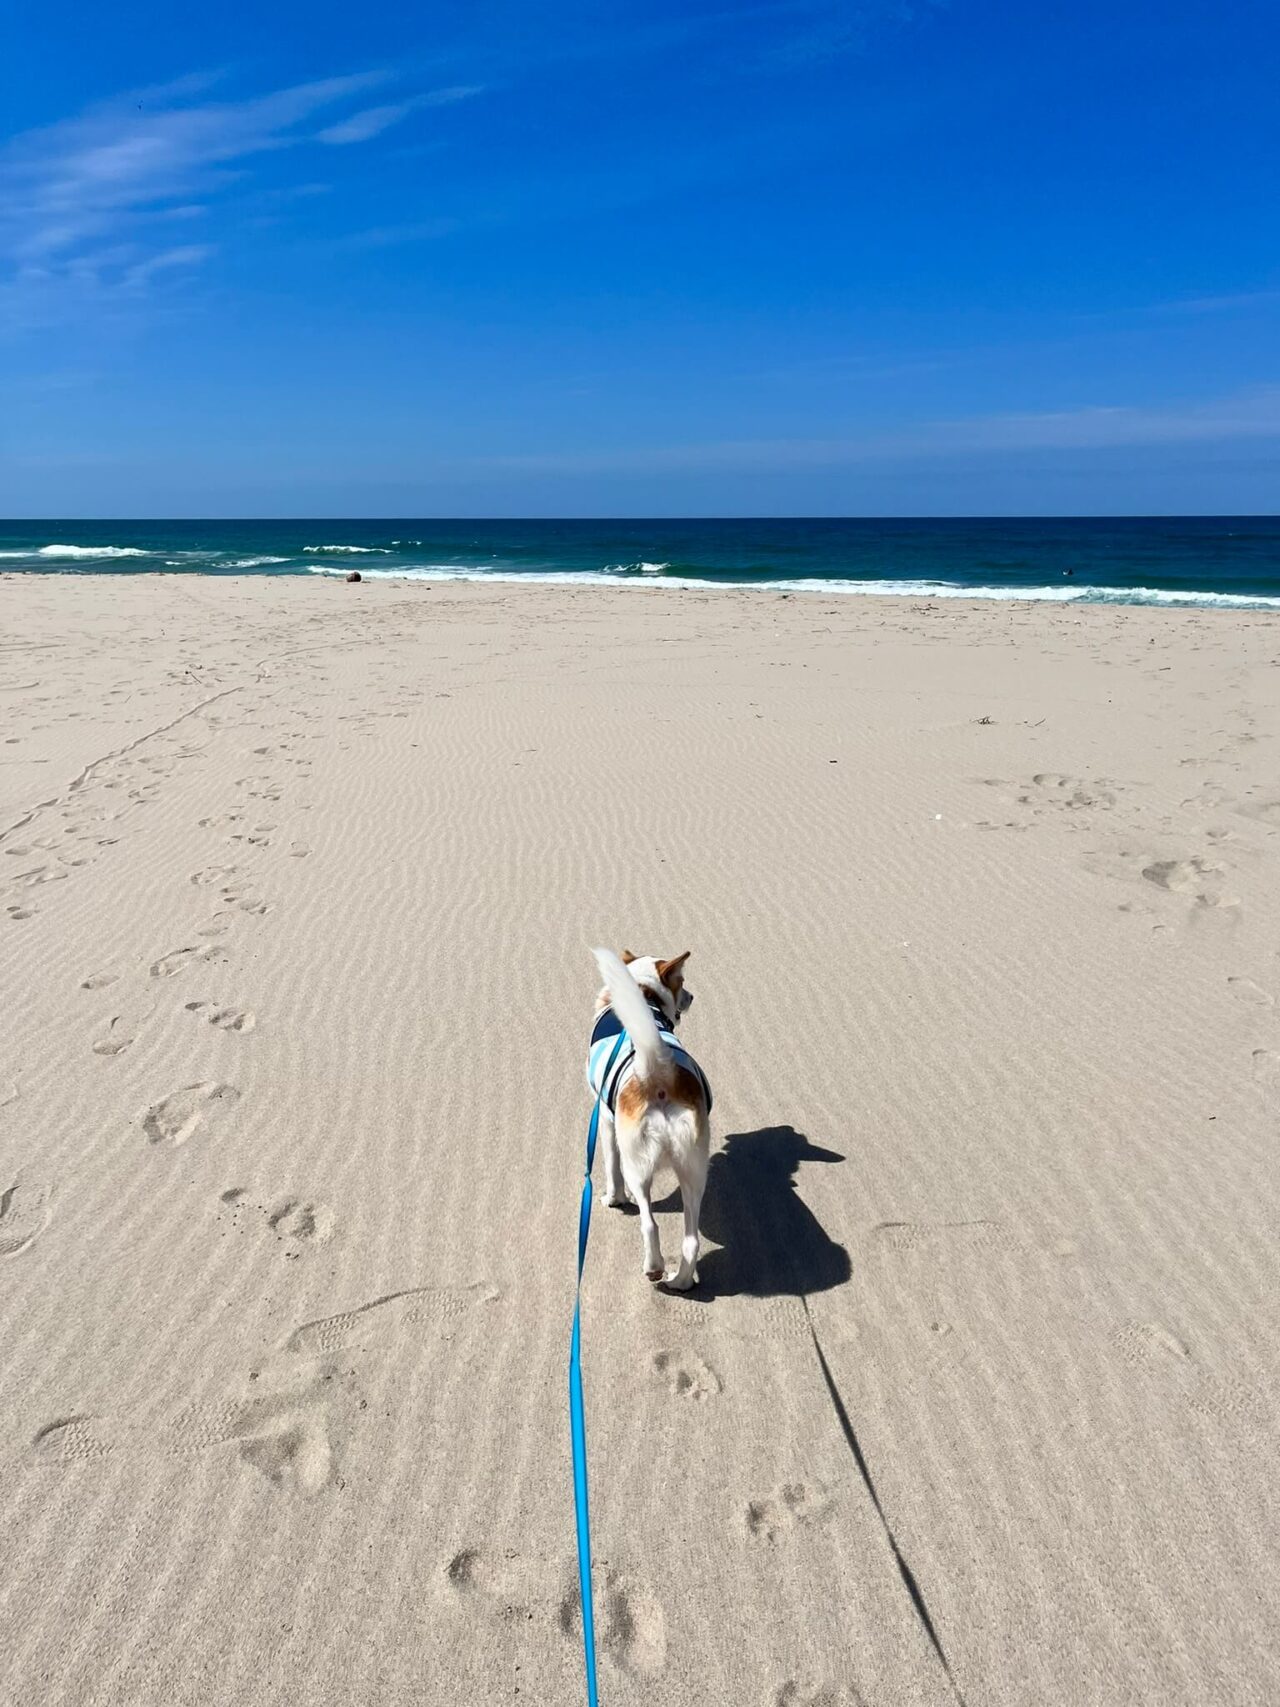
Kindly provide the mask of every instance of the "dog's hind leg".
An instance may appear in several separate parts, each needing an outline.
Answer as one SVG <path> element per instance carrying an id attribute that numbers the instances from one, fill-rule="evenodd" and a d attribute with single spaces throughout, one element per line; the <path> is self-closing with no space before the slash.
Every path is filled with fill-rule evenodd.
<path id="1" fill-rule="evenodd" d="M 622 1154 L 622 1166 L 627 1186 L 639 1210 L 643 1244 L 643 1265 L 646 1278 L 655 1282 L 663 1279 L 664 1269 L 658 1230 L 651 1206 L 652 1172 L 644 1176 L 624 1150 Z"/>
<path id="2" fill-rule="evenodd" d="M 604 1170 L 604 1203 L 610 1207 L 622 1207 L 626 1200 L 626 1196 L 613 1116 L 602 1106 L 600 1118 L 600 1134 L 603 1152 Z"/>
<path id="3" fill-rule="evenodd" d="M 676 1290 L 687 1290 L 697 1281 L 697 1261 L 700 1247 L 699 1221 L 708 1168 L 708 1156 L 705 1144 L 701 1143 L 696 1147 L 686 1151 L 674 1163 L 680 1186 L 683 1216 L 683 1233 L 680 1263 L 665 1279 L 666 1285 Z"/>

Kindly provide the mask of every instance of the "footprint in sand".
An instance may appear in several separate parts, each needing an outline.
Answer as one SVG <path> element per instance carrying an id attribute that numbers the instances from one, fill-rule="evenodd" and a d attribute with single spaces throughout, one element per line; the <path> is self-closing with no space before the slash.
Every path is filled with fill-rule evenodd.
<path id="1" fill-rule="evenodd" d="M 870 1236 L 874 1245 L 898 1252 L 907 1252 L 948 1247 L 987 1249 L 993 1248 L 1017 1249 L 1017 1241 L 1000 1223 L 986 1220 L 930 1223 L 900 1222 L 882 1222 L 872 1228 Z"/>
<path id="2" fill-rule="evenodd" d="M 1189 1397 L 1189 1406 L 1199 1414 L 1217 1421 L 1244 1425 L 1251 1429 L 1269 1422 L 1269 1407 L 1261 1395 L 1237 1381 L 1204 1379 Z"/>
<path id="3" fill-rule="evenodd" d="M 1131 1319 L 1114 1328 L 1107 1337 L 1131 1366 L 1136 1366 L 1155 1356 L 1186 1360 L 1189 1356 L 1188 1348 L 1172 1331 L 1155 1322 Z"/>
<path id="4" fill-rule="evenodd" d="M 595 1576 L 596 1635 L 600 1652 L 621 1672 L 644 1679 L 662 1672 L 666 1659 L 665 1615 L 660 1600 L 644 1580 L 598 1560 Z M 577 1648 L 581 1642 L 581 1606 L 576 1584 L 561 1597 L 557 1621 L 562 1634 Z"/>
<path id="5" fill-rule="evenodd" d="M 1200 1415 L 1225 1423 L 1242 1424 L 1252 1429 L 1268 1420 L 1268 1407 L 1263 1398 L 1243 1383 L 1230 1378 L 1223 1380 L 1203 1374 L 1197 1369 L 1187 1345 L 1173 1332 L 1159 1323 L 1134 1319 L 1124 1322 L 1112 1330 L 1108 1337 L 1131 1368 L 1145 1368 L 1152 1376 L 1162 1367 L 1171 1372 L 1178 1371 L 1177 1387 L 1188 1406 Z"/>
<path id="6" fill-rule="evenodd" d="M 114 1442 L 109 1437 L 110 1431 L 94 1427 L 95 1419 L 85 1416 L 74 1415 L 57 1419 L 43 1427 L 33 1439 L 32 1448 L 37 1458 L 46 1463 L 69 1464 L 107 1456 L 113 1449 Z"/>
<path id="7" fill-rule="evenodd" d="M 221 1202 L 230 1208 L 233 1227 L 241 1231 L 258 1215 L 279 1240 L 296 1247 L 326 1244 L 332 1237 L 335 1225 L 333 1211 L 323 1202 L 290 1196 L 271 1203 L 256 1202 L 251 1199 L 249 1187 L 230 1187 L 220 1194 Z M 285 1254 L 297 1255 L 296 1249 Z"/>
<path id="8" fill-rule="evenodd" d="M 104 972 L 87 977 L 81 983 L 79 988 L 90 991 L 95 991 L 107 987 L 118 980 L 119 974 Z"/>
<path id="9" fill-rule="evenodd" d="M 12 881 L 24 888 L 34 888 L 48 883 L 65 880 L 68 874 L 66 871 L 59 871 L 50 866 L 43 866 L 18 874 Z"/>
<path id="10" fill-rule="evenodd" d="M 1029 791 L 1018 796 L 1020 804 L 1034 805 L 1046 803 L 1072 810 L 1094 807 L 1111 808 L 1115 803 L 1116 795 L 1103 779 L 1091 781 L 1059 773 L 1044 772 L 1036 774 L 1032 779 L 1033 792 Z"/>
<path id="11" fill-rule="evenodd" d="M 1209 908 L 1237 908 L 1239 900 L 1222 894 L 1222 880 L 1228 868 L 1221 862 L 1206 860 L 1197 855 L 1184 860 L 1175 859 L 1153 860 L 1142 868 L 1141 876 L 1148 882 L 1171 893 L 1190 896 L 1197 906 Z"/>
<path id="12" fill-rule="evenodd" d="M 443 1567 L 444 1591 L 460 1601 L 484 1609 L 490 1616 L 507 1623 L 524 1623 L 549 1612 L 547 1601 L 547 1564 L 541 1559 L 523 1556 L 513 1550 L 495 1551 L 467 1546 L 455 1553 Z"/>
<path id="13" fill-rule="evenodd" d="M 1194 855 L 1185 859 L 1158 859 L 1133 849 L 1119 848 L 1113 853 L 1096 850 L 1085 855 L 1081 862 L 1084 869 L 1096 875 L 1125 882 L 1141 880 L 1168 894 L 1178 896 L 1192 903 L 1192 918 L 1230 925 L 1238 920 L 1241 908 L 1238 898 L 1224 892 L 1224 882 L 1229 868 L 1221 862 Z"/>
<path id="14" fill-rule="evenodd" d="M 797 1481 L 780 1485 L 768 1497 L 748 1502 L 743 1515 L 748 1540 L 760 1545 L 773 1546 L 790 1531 L 822 1519 L 831 1510 L 831 1500 L 821 1483 Z"/>
<path id="15" fill-rule="evenodd" d="M 222 899 L 229 905 L 234 905 L 241 911 L 256 916 L 263 916 L 272 910 L 271 904 L 256 896 L 242 896 L 234 889 L 227 889 L 222 892 Z M 224 914 L 217 917 L 228 917 Z"/>
<path id="16" fill-rule="evenodd" d="M 786 1680 L 773 1696 L 773 1707 L 867 1707 L 866 1698 L 852 1685 L 841 1683 L 826 1683 L 809 1680 Z"/>
<path id="17" fill-rule="evenodd" d="M 0 1195 L 0 1259 L 16 1256 L 27 1249 L 45 1228 L 49 1220 L 48 1191 L 44 1185 L 16 1182 Z"/>
<path id="18" fill-rule="evenodd" d="M 289 1409 L 270 1419 L 264 1417 L 240 1446 L 240 1457 L 277 1486 L 309 1495 L 317 1493 L 335 1478 L 334 1453 L 323 1415 Z"/>
<path id="19" fill-rule="evenodd" d="M 286 1198 L 266 1212 L 267 1226 L 282 1239 L 296 1244 L 325 1243 L 332 1237 L 334 1228 L 333 1212 L 325 1204 L 297 1198 Z"/>
<path id="20" fill-rule="evenodd" d="M 303 1324 L 289 1337 L 284 1350 L 306 1356 L 313 1356 L 369 1346 L 390 1337 L 403 1328 L 435 1330 L 454 1322 L 476 1307 L 496 1302 L 501 1296 L 497 1289 L 484 1281 L 465 1288 L 419 1288 L 380 1298 L 341 1314 Z"/>
<path id="21" fill-rule="evenodd" d="M 1228 977 L 1227 986 L 1232 996 L 1237 1000 L 1250 1005 L 1268 1008 L 1274 1006 L 1274 998 L 1260 986 L 1247 977 Z"/>
<path id="22" fill-rule="evenodd" d="M 664 1351 L 656 1352 L 652 1359 L 652 1368 L 676 1396 L 701 1403 L 723 1392 L 723 1383 L 717 1372 L 698 1355 L 685 1351 Z"/>
<path id="23" fill-rule="evenodd" d="M 185 1457 L 234 1446 L 240 1458 L 282 1491 L 312 1496 L 339 1479 L 337 1448 L 361 1409 L 353 1378 L 326 1371 L 275 1392 L 239 1398 L 181 1413 L 168 1423 L 145 1428 L 120 1418 L 75 1415 L 59 1418 L 42 1428 L 31 1443 L 35 1458 L 46 1465 L 65 1468 L 114 1455 Z"/>
<path id="24" fill-rule="evenodd" d="M 184 1004 L 187 1012 L 202 1015 L 206 1022 L 217 1029 L 236 1034 L 243 1034 L 256 1029 L 256 1016 L 253 1011 L 221 1006 L 205 1001 L 194 1001 Z"/>
<path id="25" fill-rule="evenodd" d="M 446 1560 L 438 1579 L 438 1594 L 471 1623 L 480 1615 L 501 1624 L 522 1627 L 540 1623 L 556 1629 L 573 1647 L 580 1647 L 580 1602 L 575 1573 L 536 1555 L 466 1545 Z M 596 1637 L 599 1654 L 619 1671 L 640 1678 L 652 1678 L 662 1671 L 666 1658 L 665 1614 L 657 1595 L 638 1577 L 597 1558 L 595 1574 Z"/>
<path id="26" fill-rule="evenodd" d="M 240 1093 L 230 1085 L 215 1081 L 205 1081 L 178 1090 L 148 1108 L 139 1118 L 150 1143 L 177 1147 L 185 1143 L 199 1130 L 208 1126 L 219 1116 L 235 1105 Z"/>
<path id="27" fill-rule="evenodd" d="M 34 907 L 17 905 L 8 905 L 6 909 L 7 917 L 16 922 L 25 921 L 36 915 L 38 910 Z"/>
<path id="28" fill-rule="evenodd" d="M 112 1058 L 125 1052 L 134 1042 L 134 1027 L 124 1020 L 122 1016 L 116 1016 L 110 1022 L 107 1033 L 95 1040 L 92 1045 L 92 1052 L 101 1057 Z"/>
<path id="29" fill-rule="evenodd" d="M 190 878 L 191 883 L 198 886 L 209 886 L 224 883 L 235 874 L 238 868 L 233 865 L 214 865 L 202 869 L 192 874 Z"/>
<path id="30" fill-rule="evenodd" d="M 149 969 L 151 978 L 171 977 L 181 973 L 197 961 L 213 961 L 223 958 L 222 950 L 213 943 L 199 946 L 186 946 L 170 952 L 151 964 Z"/>

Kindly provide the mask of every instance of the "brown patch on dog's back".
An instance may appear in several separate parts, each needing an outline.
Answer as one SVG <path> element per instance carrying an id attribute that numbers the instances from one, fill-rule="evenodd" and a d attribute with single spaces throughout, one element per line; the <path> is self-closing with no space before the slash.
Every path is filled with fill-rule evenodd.
<path id="1" fill-rule="evenodd" d="M 617 1113 L 620 1118 L 631 1123 L 638 1123 L 650 1107 L 674 1106 L 706 1111 L 701 1082 L 691 1070 L 679 1064 L 673 1064 L 662 1076 L 661 1080 L 645 1084 L 635 1077 L 628 1078 L 619 1091 L 617 1099 Z"/>
<path id="2" fill-rule="evenodd" d="M 630 1078 L 623 1084 L 618 1093 L 616 1103 L 616 1110 L 619 1117 L 634 1123 L 639 1121 L 651 1099 L 648 1092 L 635 1078 Z"/>

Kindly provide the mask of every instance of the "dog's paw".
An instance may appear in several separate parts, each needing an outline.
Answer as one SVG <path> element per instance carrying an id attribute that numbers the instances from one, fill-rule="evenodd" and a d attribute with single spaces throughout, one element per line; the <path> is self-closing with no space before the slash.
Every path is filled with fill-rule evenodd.
<path id="1" fill-rule="evenodd" d="M 606 1191 L 603 1198 L 605 1207 L 614 1208 L 625 1208 L 628 1200 L 623 1192 Z"/>
<path id="2" fill-rule="evenodd" d="M 666 1288 L 676 1291 L 689 1291 L 698 1280 L 697 1268 L 684 1269 L 683 1265 L 677 1265 L 661 1277 Z"/>
<path id="3" fill-rule="evenodd" d="M 660 1282 L 664 1280 L 664 1271 L 661 1267 L 653 1269 L 645 1269 L 645 1278 L 652 1283 Z"/>

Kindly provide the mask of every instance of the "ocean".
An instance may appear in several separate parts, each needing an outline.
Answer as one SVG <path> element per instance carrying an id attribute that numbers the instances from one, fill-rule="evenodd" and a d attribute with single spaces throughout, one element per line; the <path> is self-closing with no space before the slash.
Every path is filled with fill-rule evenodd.
<path id="1" fill-rule="evenodd" d="M 407 519 L 220 521 L 0 521 L 0 570 L 53 573 L 344 574 L 437 581 L 455 579 L 692 586 L 751 586 L 832 593 L 1280 609 L 1280 517 L 1110 518 L 1106 519 L 767 519 L 496 521 Z"/>

